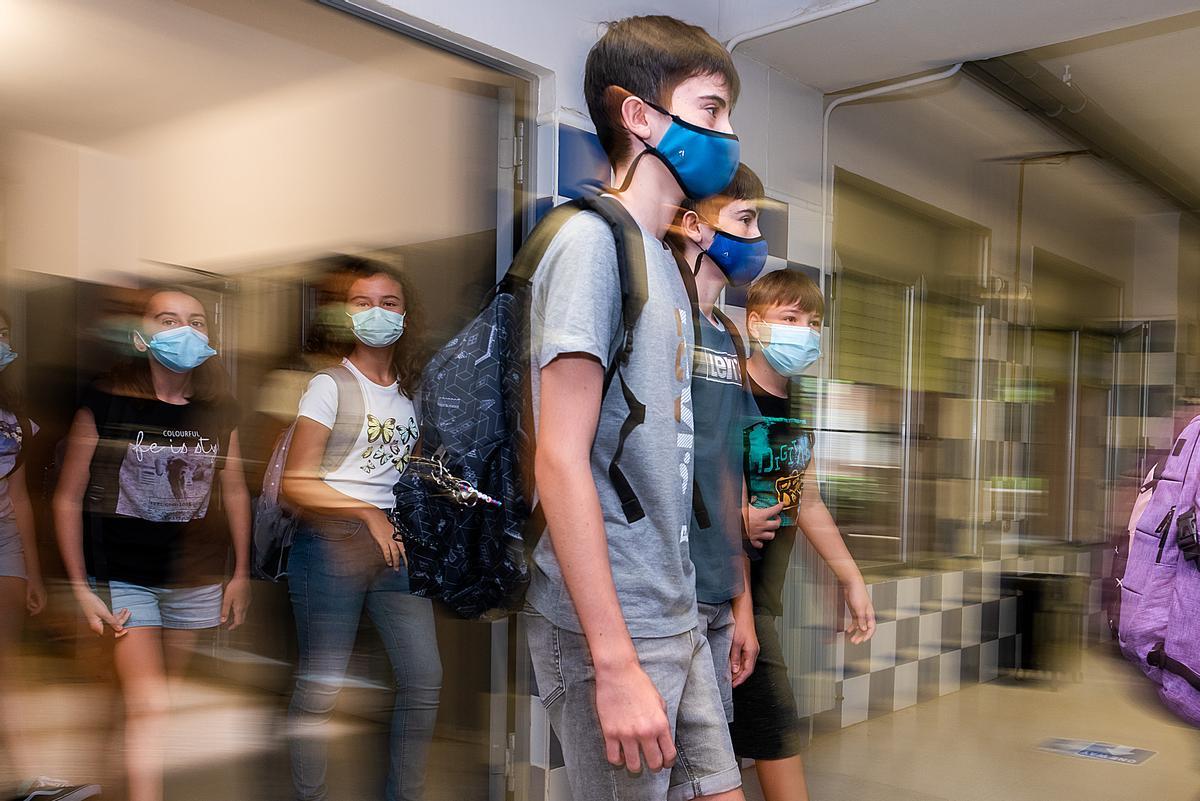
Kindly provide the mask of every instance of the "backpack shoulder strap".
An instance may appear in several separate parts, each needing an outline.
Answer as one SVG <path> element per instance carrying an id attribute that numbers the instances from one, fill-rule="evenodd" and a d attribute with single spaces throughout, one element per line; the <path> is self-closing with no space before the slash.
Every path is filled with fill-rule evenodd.
<path id="1" fill-rule="evenodd" d="M 337 386 L 338 403 L 334 425 L 327 441 L 319 473 L 323 476 L 338 468 L 350 454 L 358 438 L 366 412 L 365 401 L 361 387 L 357 379 L 345 365 L 341 364 L 319 371 L 317 375 L 326 375 L 334 379 Z"/>
<path id="2" fill-rule="evenodd" d="M 740 331 L 730 318 L 718 308 L 714 307 L 713 311 L 718 320 L 730 335 L 738 362 L 741 380 L 743 387 L 747 387 L 747 356 L 743 339 Z"/>
<path id="3" fill-rule="evenodd" d="M 567 221 L 583 208 L 579 201 L 572 201 L 552 208 L 536 226 L 522 245 L 515 256 L 512 264 L 504 277 L 497 286 L 497 291 L 510 291 L 520 285 L 528 284 L 531 280 L 550 244 Z M 489 294 L 484 305 L 492 298 Z"/>
<path id="4" fill-rule="evenodd" d="M 628 361 L 634 346 L 634 332 L 648 297 L 648 277 L 643 236 L 640 227 L 621 203 L 613 197 L 598 195 L 585 195 L 572 203 L 579 208 L 591 211 L 603 219 L 613 232 L 617 265 L 621 291 L 622 315 L 622 334 L 617 346 L 616 358 L 610 360 L 605 383 L 605 391 L 619 367 Z"/>
<path id="5" fill-rule="evenodd" d="M 613 197 L 598 195 L 586 195 L 575 202 L 582 208 L 594 212 L 605 221 L 613 232 L 621 295 L 622 326 L 606 371 L 601 397 L 606 396 L 623 366 L 627 363 L 634 349 L 634 332 L 648 297 L 648 276 L 644 242 L 641 229 L 622 204 Z M 618 496 L 626 520 L 631 524 L 645 517 L 645 510 L 619 464 L 628 437 L 646 418 L 646 409 L 622 378 L 619 383 L 628 411 L 619 433 L 617 446 L 608 466 L 608 475 Z"/>

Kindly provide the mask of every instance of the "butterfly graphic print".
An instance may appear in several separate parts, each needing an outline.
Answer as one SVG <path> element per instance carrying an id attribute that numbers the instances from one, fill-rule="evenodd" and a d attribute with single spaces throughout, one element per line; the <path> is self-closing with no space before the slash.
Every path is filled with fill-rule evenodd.
<path id="1" fill-rule="evenodd" d="M 360 469 L 369 476 L 385 468 L 393 468 L 398 460 L 409 452 L 419 437 L 419 428 L 415 419 L 411 417 L 401 426 L 394 417 L 382 419 L 373 414 L 368 413 L 366 419 L 366 446 L 360 453 L 361 460 Z"/>

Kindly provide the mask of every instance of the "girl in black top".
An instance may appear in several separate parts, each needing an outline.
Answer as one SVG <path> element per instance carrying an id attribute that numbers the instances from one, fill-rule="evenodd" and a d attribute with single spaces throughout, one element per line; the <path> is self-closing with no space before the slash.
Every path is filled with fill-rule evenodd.
<path id="1" fill-rule="evenodd" d="M 132 333 L 134 358 L 88 391 L 73 423 L 54 501 L 55 522 L 67 576 L 89 627 L 99 636 L 110 630 L 116 639 L 114 662 L 126 705 L 126 763 L 130 801 L 159 801 L 162 796 L 162 739 L 167 707 L 167 675 L 180 673 L 202 630 L 226 623 L 234 629 L 243 621 L 249 602 L 250 503 L 240 463 L 236 406 L 226 390 L 227 379 L 208 341 L 208 316 L 201 301 L 185 291 L 163 290 L 148 296 L 138 330 Z M 230 539 L 236 556 L 233 578 L 221 586 Z"/>

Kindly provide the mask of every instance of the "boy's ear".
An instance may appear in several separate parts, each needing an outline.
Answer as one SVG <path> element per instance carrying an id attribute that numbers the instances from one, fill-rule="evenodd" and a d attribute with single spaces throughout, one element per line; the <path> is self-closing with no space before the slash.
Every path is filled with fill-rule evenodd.
<path id="1" fill-rule="evenodd" d="M 646 113 L 647 105 L 643 100 L 618 87 L 610 87 L 608 91 L 612 93 L 616 93 L 616 97 L 620 98 L 619 113 L 621 127 L 642 141 L 650 139 L 653 133 Z"/>
<path id="2" fill-rule="evenodd" d="M 762 321 L 761 315 L 756 311 L 747 311 L 746 316 L 746 327 L 748 335 L 756 337 L 758 336 L 758 328 Z"/>
<path id="3" fill-rule="evenodd" d="M 682 216 L 680 222 L 680 233 L 698 246 L 702 245 L 703 233 L 700 227 L 700 219 L 697 213 L 693 210 L 688 210 Z"/>

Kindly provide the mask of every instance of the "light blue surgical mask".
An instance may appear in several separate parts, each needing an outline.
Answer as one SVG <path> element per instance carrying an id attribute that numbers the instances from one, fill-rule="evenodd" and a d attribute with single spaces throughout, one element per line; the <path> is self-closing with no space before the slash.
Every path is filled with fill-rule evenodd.
<path id="1" fill-rule="evenodd" d="M 405 331 L 405 314 L 375 306 L 355 313 L 346 312 L 351 319 L 355 336 L 366 345 L 374 347 L 387 347 L 398 341 Z"/>
<path id="2" fill-rule="evenodd" d="M 0 342 L 0 372 L 13 362 L 19 355 L 12 349 L 10 344 L 6 342 Z"/>
<path id="3" fill-rule="evenodd" d="M 171 371 L 178 373 L 184 373 L 196 368 L 217 353 L 209 344 L 208 336 L 191 326 L 179 326 L 157 332 L 148 341 L 140 331 L 134 334 L 155 360 Z"/>
<path id="4" fill-rule="evenodd" d="M 623 192 L 628 188 L 637 164 L 646 153 L 652 153 L 666 166 L 688 198 L 698 200 L 714 196 L 723 190 L 733 178 L 740 162 L 740 144 L 737 135 L 708 129 L 689 123 L 655 103 L 647 102 L 648 106 L 672 119 L 671 123 L 656 146 L 643 140 L 644 150 L 635 157 L 618 192 Z"/>
<path id="5" fill-rule="evenodd" d="M 764 342 L 762 337 L 755 337 L 755 341 L 761 349 L 769 364 L 779 373 L 789 378 L 799 376 L 820 357 L 820 333 L 808 326 L 777 324 L 762 322 L 760 326 L 766 326 L 770 333 Z"/>

